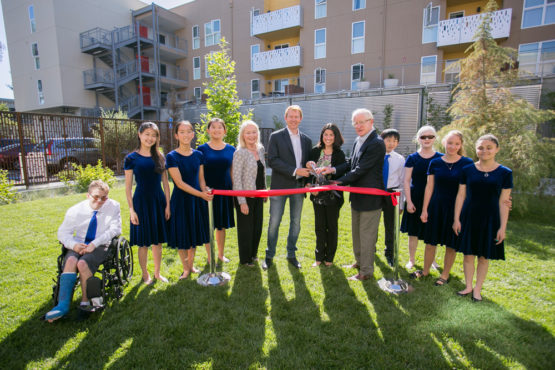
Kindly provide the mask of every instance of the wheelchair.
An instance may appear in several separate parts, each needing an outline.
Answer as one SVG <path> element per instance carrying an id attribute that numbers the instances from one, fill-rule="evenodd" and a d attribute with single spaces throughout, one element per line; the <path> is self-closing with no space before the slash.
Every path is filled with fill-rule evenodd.
<path id="1" fill-rule="evenodd" d="M 100 293 L 102 305 L 98 309 L 104 308 L 105 304 L 109 300 L 114 298 L 118 300 L 123 296 L 123 288 L 129 281 L 133 274 L 133 256 L 132 249 L 127 240 L 122 236 L 117 236 L 112 239 L 109 248 L 107 257 L 96 272 L 91 279 L 98 279 L 100 282 Z M 58 298 L 60 287 L 60 279 L 63 272 L 64 259 L 68 249 L 61 245 L 61 253 L 57 258 L 57 278 L 52 280 L 56 283 L 52 286 L 53 292 L 52 294 L 54 305 L 58 305 Z M 77 279 L 75 286 L 79 285 L 79 279 Z M 98 273 L 102 278 L 96 277 Z M 74 299 L 72 295 L 70 302 Z"/>

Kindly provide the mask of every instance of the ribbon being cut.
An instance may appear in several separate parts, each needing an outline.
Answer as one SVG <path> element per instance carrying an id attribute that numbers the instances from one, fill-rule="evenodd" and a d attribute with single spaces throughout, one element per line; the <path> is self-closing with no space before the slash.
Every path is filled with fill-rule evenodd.
<path id="1" fill-rule="evenodd" d="M 397 196 L 400 196 L 400 192 L 388 192 L 380 189 L 331 185 L 326 185 L 324 186 L 320 186 L 300 188 L 288 189 L 258 190 L 244 191 L 212 189 L 212 193 L 215 195 L 231 196 L 254 197 L 266 197 L 288 195 L 312 192 L 333 191 L 343 191 L 360 194 L 384 196 L 390 196 L 393 206 L 397 206 Z"/>

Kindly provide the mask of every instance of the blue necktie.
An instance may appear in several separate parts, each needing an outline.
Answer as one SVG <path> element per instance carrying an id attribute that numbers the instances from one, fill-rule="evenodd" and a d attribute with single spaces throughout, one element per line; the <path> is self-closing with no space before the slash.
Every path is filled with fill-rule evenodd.
<path id="1" fill-rule="evenodd" d="M 390 156 L 390 154 L 386 154 L 385 156 L 383 170 L 383 180 L 385 189 L 387 189 L 387 185 L 389 173 L 389 162 L 388 160 Z"/>
<path id="2" fill-rule="evenodd" d="M 88 244 L 94 240 L 96 235 L 97 225 L 97 212 L 99 212 L 95 210 L 94 212 L 93 210 L 93 214 L 89 223 L 85 239 L 84 244 Z"/>

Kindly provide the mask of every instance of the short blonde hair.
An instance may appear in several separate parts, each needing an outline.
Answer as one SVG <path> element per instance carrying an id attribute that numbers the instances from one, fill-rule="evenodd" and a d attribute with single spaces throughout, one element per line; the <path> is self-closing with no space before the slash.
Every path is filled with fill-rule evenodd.
<path id="1" fill-rule="evenodd" d="M 433 132 L 434 136 L 438 137 L 437 136 L 437 133 L 434 127 L 429 125 L 424 125 L 426 126 L 422 126 L 417 132 L 415 137 L 414 138 L 414 142 L 419 143 L 419 141 L 418 141 L 421 135 L 425 132 L 429 131 Z"/>
<path id="2" fill-rule="evenodd" d="M 445 146 L 446 148 L 446 143 L 448 138 L 451 136 L 455 136 L 459 138 L 461 142 L 461 146 L 457 153 L 457 154 L 462 156 L 465 154 L 464 147 L 464 140 L 462 132 L 458 130 L 451 130 L 444 136 L 441 142 L 444 148 Z"/>
<path id="3" fill-rule="evenodd" d="M 352 120 L 352 123 L 353 127 L 355 123 L 354 122 L 355 117 L 360 114 L 364 114 L 367 115 L 372 121 L 374 118 L 372 112 L 368 109 L 364 108 L 360 108 L 355 110 L 352 112 L 351 122 Z"/>
<path id="4" fill-rule="evenodd" d="M 303 113 L 301 107 L 298 105 L 291 105 L 287 107 L 285 111 L 284 117 L 287 117 L 287 115 L 291 110 L 298 111 L 300 114 L 301 120 L 303 117 Z"/>
<path id="5" fill-rule="evenodd" d="M 109 193 L 109 185 L 104 182 L 105 181 L 99 180 L 95 180 L 91 182 L 88 188 L 88 193 L 91 193 L 93 190 L 98 189 L 99 189 L 107 194 Z"/>
<path id="6" fill-rule="evenodd" d="M 249 126 L 253 126 L 256 128 L 257 134 L 257 149 L 259 149 L 263 146 L 260 142 L 260 133 L 258 125 L 253 121 L 251 120 L 246 120 L 242 122 L 242 123 L 239 130 L 239 140 L 238 149 L 247 147 L 244 137 L 244 133 L 245 129 Z"/>

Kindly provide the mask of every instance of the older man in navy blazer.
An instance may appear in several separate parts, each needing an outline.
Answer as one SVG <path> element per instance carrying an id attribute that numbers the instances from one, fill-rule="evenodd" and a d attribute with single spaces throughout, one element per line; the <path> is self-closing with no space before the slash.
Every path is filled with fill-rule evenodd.
<path id="1" fill-rule="evenodd" d="M 304 187 L 309 174 L 306 164 L 312 145 L 310 138 L 299 131 L 298 127 L 302 120 L 302 111 L 299 105 L 292 105 L 287 108 L 284 117 L 288 126 L 271 134 L 268 146 L 268 165 L 272 168 L 271 189 L 283 189 Z M 262 266 L 265 270 L 271 266 L 275 255 L 279 228 L 287 199 L 289 199 L 290 209 L 290 217 L 289 232 L 287 240 L 287 259 L 296 269 L 301 267 L 296 257 L 296 245 L 300 231 L 300 224 L 304 194 L 295 194 L 293 195 L 270 197 L 270 218 L 268 230 L 266 256 Z"/>
<path id="2" fill-rule="evenodd" d="M 370 110 L 364 109 L 357 109 L 352 114 L 352 123 L 358 136 L 354 144 L 351 157 L 347 162 L 336 169 L 339 173 L 346 171 L 345 175 L 337 179 L 337 183 L 359 187 L 384 189 L 383 176 L 383 166 L 385 154 L 385 147 L 384 142 L 373 127 L 373 116 Z M 359 273 L 349 278 L 351 280 L 365 280 L 373 277 L 375 249 L 382 206 L 384 200 L 383 196 L 367 195 L 351 193 L 350 198 L 352 213 L 352 229 L 353 249 L 356 261 L 351 267 L 359 269 Z"/>

